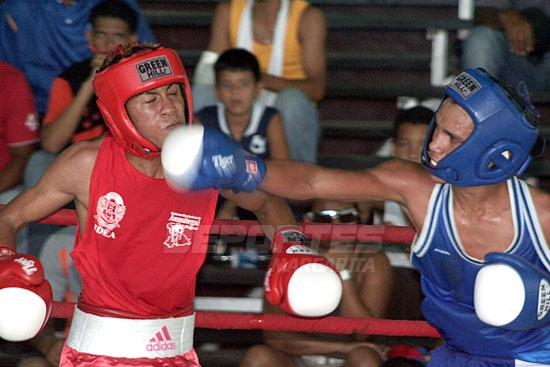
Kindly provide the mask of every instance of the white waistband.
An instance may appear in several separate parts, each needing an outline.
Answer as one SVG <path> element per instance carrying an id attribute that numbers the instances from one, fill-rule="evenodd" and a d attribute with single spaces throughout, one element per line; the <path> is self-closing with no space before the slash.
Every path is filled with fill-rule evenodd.
<path id="1" fill-rule="evenodd" d="M 172 357 L 185 354 L 193 348 L 193 338 L 195 314 L 185 317 L 158 319 L 129 319 L 106 317 L 102 317 L 83 312 L 76 307 L 67 341 L 67 345 L 78 352 L 113 357 L 140 358 L 155 358 Z"/>

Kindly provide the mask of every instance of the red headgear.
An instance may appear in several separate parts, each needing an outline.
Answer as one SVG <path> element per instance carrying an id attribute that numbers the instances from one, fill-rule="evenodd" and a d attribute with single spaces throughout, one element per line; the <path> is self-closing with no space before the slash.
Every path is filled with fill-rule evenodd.
<path id="1" fill-rule="evenodd" d="M 183 64 L 175 51 L 168 48 L 160 47 L 156 49 L 144 49 L 122 58 L 117 63 L 113 63 L 97 73 L 93 81 L 93 86 L 98 99 L 97 104 L 109 129 L 116 140 L 129 153 L 145 159 L 160 156 L 160 148 L 155 145 L 140 134 L 128 116 L 125 105 L 130 98 L 144 92 L 167 84 L 180 83 L 186 104 L 187 123 L 192 124 L 192 99 L 191 88 Z"/>

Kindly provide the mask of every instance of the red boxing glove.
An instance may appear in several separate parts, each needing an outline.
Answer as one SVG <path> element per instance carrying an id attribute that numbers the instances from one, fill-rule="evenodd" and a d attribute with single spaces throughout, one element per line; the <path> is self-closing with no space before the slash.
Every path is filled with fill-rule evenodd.
<path id="1" fill-rule="evenodd" d="M 306 236 L 294 228 L 287 228 L 276 232 L 272 242 L 272 257 L 264 279 L 264 288 L 266 299 L 270 304 L 278 306 L 287 313 L 306 317 L 319 317 L 327 315 L 334 311 L 340 302 L 342 291 L 342 282 L 334 266 L 317 252 L 306 244 Z"/>
<path id="2" fill-rule="evenodd" d="M 31 339 L 43 328 L 50 315 L 53 304 L 53 297 L 50 284 L 44 278 L 44 270 L 39 260 L 35 256 L 24 254 L 18 254 L 9 247 L 0 245 L 0 338 L 10 341 L 21 341 Z"/>

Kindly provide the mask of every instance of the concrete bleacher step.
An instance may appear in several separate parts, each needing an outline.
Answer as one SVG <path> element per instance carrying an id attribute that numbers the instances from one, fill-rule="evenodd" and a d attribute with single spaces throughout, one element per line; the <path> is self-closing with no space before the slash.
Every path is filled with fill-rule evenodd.
<path id="1" fill-rule="evenodd" d="M 372 12 L 365 9 L 361 12 L 354 12 L 352 16 L 344 11 L 334 12 L 325 12 L 325 18 L 327 26 L 329 30 L 361 30 L 367 29 L 376 30 L 386 30 L 401 31 L 412 30 L 423 31 L 431 29 L 435 29 L 454 30 L 467 28 L 472 25 L 470 21 L 459 19 L 453 16 L 449 17 L 442 16 L 434 17 L 419 16 L 421 10 L 411 12 L 405 11 L 401 8 L 394 8 L 390 14 L 386 7 L 383 13 Z M 142 10 L 147 19 L 151 27 L 162 26 L 210 26 L 213 15 L 213 10 L 144 9 Z"/>
<path id="2" fill-rule="evenodd" d="M 364 69 L 393 70 L 400 69 L 422 71 L 429 70 L 430 56 L 424 53 L 413 53 L 404 55 L 392 53 L 353 52 L 329 51 L 326 53 L 327 69 L 342 70 L 357 70 Z M 175 49 L 187 69 L 194 70 L 201 54 L 202 50 L 198 49 Z M 452 58 L 451 62 L 456 64 L 456 58 Z M 339 90 L 335 88 L 335 94 Z"/>

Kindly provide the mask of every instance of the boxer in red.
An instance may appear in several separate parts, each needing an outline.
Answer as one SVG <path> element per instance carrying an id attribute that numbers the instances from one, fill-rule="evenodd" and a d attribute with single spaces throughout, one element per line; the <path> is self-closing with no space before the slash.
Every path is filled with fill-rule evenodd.
<path id="1" fill-rule="evenodd" d="M 213 180 L 216 187 L 195 191 L 174 190 L 167 182 L 161 160 L 161 148 L 168 134 L 179 126 L 192 124 L 192 101 L 188 79 L 180 59 L 173 50 L 157 46 L 138 46 L 126 50 L 116 49 L 97 72 L 93 83 L 99 107 L 111 133 L 97 140 L 76 143 L 63 152 L 48 169 L 38 184 L 25 192 L 0 211 L 0 307 L 0 316 L 10 310 L 12 318 L 24 320 L 30 309 L 37 316 L 25 335 L 16 336 L 13 323 L 0 324 L 0 335 L 9 339 L 32 337 L 41 327 L 49 314 L 51 295 L 36 258 L 16 254 L 16 232 L 24 226 L 54 212 L 74 200 L 78 220 L 77 233 L 72 257 L 84 283 L 59 366 L 200 366 L 193 345 L 195 280 L 206 254 L 207 242 L 218 194 L 255 213 L 269 238 L 273 239 L 274 249 L 297 247 L 300 235 L 291 211 L 283 200 L 249 188 L 247 176 Z M 284 266 L 286 255 L 281 253 L 271 278 L 277 299 L 287 311 L 306 316 L 316 316 L 333 311 L 316 305 L 315 296 L 306 301 L 312 305 L 298 304 L 288 297 L 287 291 L 293 272 Z M 319 280 L 319 299 L 323 298 L 327 285 L 341 291 L 341 280 L 328 265 Z M 313 250 L 301 255 L 300 262 L 320 266 L 327 261 Z M 19 309 L 25 297 L 1 296 L 13 288 L 35 300 L 29 307 Z M 230 149 L 221 149 L 218 159 L 226 163 L 234 160 Z M 177 158 L 183 162 L 191 158 L 182 155 Z M 27 275 L 32 269 L 31 261 L 37 270 Z M 291 274 L 277 274 L 280 270 Z"/>

